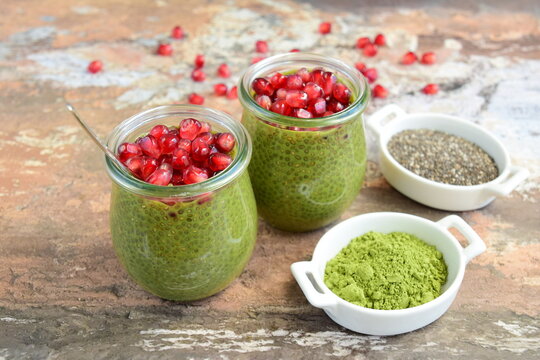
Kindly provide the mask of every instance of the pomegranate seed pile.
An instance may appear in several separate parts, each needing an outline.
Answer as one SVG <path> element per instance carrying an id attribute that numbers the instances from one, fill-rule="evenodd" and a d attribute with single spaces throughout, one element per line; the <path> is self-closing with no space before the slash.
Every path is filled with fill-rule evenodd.
<path id="1" fill-rule="evenodd" d="M 119 146 L 117 157 L 131 172 L 134 176 L 150 184 L 165 186 L 170 185 L 184 185 L 197 183 L 208 179 L 228 167 L 232 161 L 230 154 L 235 145 L 235 137 L 230 133 L 212 133 L 210 123 L 202 122 L 192 118 L 186 118 L 181 121 L 178 128 L 174 127 L 170 128 L 164 125 L 155 125 L 147 135 L 139 138 L 133 143 L 124 143 Z"/>
<path id="2" fill-rule="evenodd" d="M 327 116 L 343 110 L 349 106 L 351 98 L 351 91 L 346 85 L 339 83 L 334 73 L 317 68 L 310 71 L 302 67 L 293 74 L 285 75 L 278 72 L 267 78 L 256 78 L 252 83 L 252 88 L 255 94 L 254 98 L 260 106 L 278 114 L 300 118 L 315 118 Z"/>

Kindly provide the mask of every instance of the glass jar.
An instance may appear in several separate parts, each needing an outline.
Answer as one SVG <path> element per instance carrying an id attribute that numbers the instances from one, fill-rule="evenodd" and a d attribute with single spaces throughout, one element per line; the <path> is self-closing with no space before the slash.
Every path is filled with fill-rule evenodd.
<path id="1" fill-rule="evenodd" d="M 132 142 L 140 136 L 147 134 L 152 127 L 158 124 L 177 126 L 183 118 L 193 118 L 210 123 L 214 132 L 231 132 L 237 140 L 232 153 L 234 160 L 228 168 L 208 180 L 196 184 L 177 186 L 158 186 L 141 181 L 106 158 L 106 168 L 113 182 L 110 209 L 110 221 L 112 240 L 118 258 L 135 282 L 148 291 L 165 299 L 187 301 L 205 298 L 222 290 L 240 274 L 250 258 L 256 240 L 257 224 L 256 204 L 247 170 L 252 151 L 251 140 L 243 126 L 224 113 L 200 106 L 184 105 L 160 106 L 135 115 L 119 124 L 109 136 L 107 144 L 111 149 L 117 149 L 122 142 Z"/>
<path id="2" fill-rule="evenodd" d="M 242 121 L 253 141 L 253 157 L 249 166 L 249 171 L 257 202 L 259 213 L 271 226 L 288 231 L 309 231 L 325 226 L 338 218 L 352 203 L 362 186 L 366 163 L 366 148 L 362 115 L 368 103 L 370 92 L 365 78 L 355 69 L 339 60 L 320 55 L 299 52 L 273 56 L 250 66 L 241 79 L 239 97 L 243 107 Z M 301 119 L 274 113 L 258 105 L 253 96 L 252 83 L 254 79 L 271 75 L 277 72 L 287 75 L 303 67 L 309 69 L 322 68 L 335 74 L 339 81 L 348 86 L 352 93 L 350 105 L 342 111 L 323 118 Z"/>

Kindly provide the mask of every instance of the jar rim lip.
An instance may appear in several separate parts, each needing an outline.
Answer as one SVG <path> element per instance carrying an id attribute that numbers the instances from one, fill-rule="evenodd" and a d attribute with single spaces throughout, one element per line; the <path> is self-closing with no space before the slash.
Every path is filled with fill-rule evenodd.
<path id="1" fill-rule="evenodd" d="M 239 99 L 243 106 L 247 107 L 251 111 L 255 113 L 257 117 L 266 121 L 286 126 L 291 126 L 304 128 L 311 127 L 323 127 L 345 123 L 359 112 L 363 112 L 367 106 L 370 96 L 370 90 L 366 79 L 359 71 L 341 60 L 314 53 L 306 52 L 296 52 L 279 54 L 266 58 L 252 65 L 242 74 L 239 84 Z M 353 102 L 346 109 L 325 117 L 308 119 L 300 119 L 295 117 L 287 116 L 275 113 L 260 106 L 251 95 L 249 90 L 252 82 L 256 76 L 271 72 L 277 65 L 298 62 L 320 62 L 320 66 L 324 66 L 341 72 L 346 75 L 347 79 L 355 85 L 359 93 Z"/>
<path id="2" fill-rule="evenodd" d="M 157 119 L 175 116 L 193 117 L 216 123 L 224 127 L 233 134 L 236 140 L 237 152 L 232 162 L 227 168 L 216 175 L 202 182 L 192 184 L 176 186 L 162 186 L 148 183 L 139 179 L 104 156 L 107 171 L 112 180 L 130 192 L 145 196 L 159 198 L 167 198 L 190 197 L 214 191 L 226 185 L 238 177 L 246 169 L 251 157 L 252 150 L 251 139 L 247 131 L 241 123 L 235 120 L 227 113 L 203 106 L 182 104 L 173 104 L 154 107 L 131 116 L 119 123 L 108 136 L 106 142 L 107 147 L 117 148 L 124 140 L 138 128 Z M 111 149 L 115 154 L 117 149 Z"/>

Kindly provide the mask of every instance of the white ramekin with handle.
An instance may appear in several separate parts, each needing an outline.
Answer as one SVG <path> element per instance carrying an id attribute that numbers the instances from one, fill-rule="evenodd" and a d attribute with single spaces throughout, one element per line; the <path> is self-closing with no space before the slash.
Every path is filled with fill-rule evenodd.
<path id="1" fill-rule="evenodd" d="M 316 246 L 311 261 L 298 262 L 291 265 L 291 271 L 307 299 L 313 306 L 323 309 L 332 320 L 346 328 L 356 332 L 372 335 L 394 335 L 412 331 L 430 324 L 446 312 L 455 298 L 463 279 L 466 263 L 486 250 L 485 244 L 471 227 L 459 216 L 451 215 L 435 222 L 417 216 L 401 213 L 381 212 L 364 214 L 349 219 L 338 224 L 325 233 Z M 375 231 L 383 233 L 404 232 L 414 235 L 437 248 L 443 255 L 448 271 L 447 281 L 442 288 L 442 294 L 429 302 L 412 308 L 396 310 L 379 310 L 362 307 L 348 302 L 334 294 L 324 283 L 324 273 L 327 262 L 337 255 L 351 240 L 370 231 Z M 451 227 L 455 229 L 470 243 L 464 249 L 450 231 Z"/>
<path id="2" fill-rule="evenodd" d="M 458 117 L 434 113 L 422 113 L 408 114 L 396 105 L 392 104 L 381 109 L 372 115 L 367 121 L 367 127 L 373 131 L 378 138 L 379 158 L 379 165 L 382 173 L 390 184 L 401 193 L 418 202 L 434 208 L 450 211 L 466 211 L 481 208 L 487 205 L 498 196 L 505 196 L 511 193 L 528 175 L 528 171 L 521 167 L 511 165 L 510 158 L 502 143 L 493 135 L 481 127 L 471 122 Z M 493 158 L 499 170 L 499 176 L 490 182 L 471 186 L 462 186 L 440 183 L 422 177 L 407 169 L 396 161 L 390 154 L 387 145 L 392 136 L 402 131 L 411 129 L 432 129 L 459 136 L 478 145 Z"/>

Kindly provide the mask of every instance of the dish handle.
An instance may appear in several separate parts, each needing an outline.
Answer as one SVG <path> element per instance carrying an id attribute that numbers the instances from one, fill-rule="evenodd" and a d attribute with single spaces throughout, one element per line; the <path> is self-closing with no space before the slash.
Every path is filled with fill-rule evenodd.
<path id="1" fill-rule="evenodd" d="M 397 118 L 407 114 L 407 113 L 396 104 L 391 104 L 382 108 L 370 116 L 367 122 L 367 126 L 379 137 L 381 136 L 383 127 L 384 127 L 383 123 L 389 116 L 393 115 Z"/>
<path id="2" fill-rule="evenodd" d="M 505 196 L 509 194 L 523 181 L 528 177 L 529 173 L 527 169 L 521 167 L 515 166 L 511 166 L 510 171 L 508 175 L 502 182 L 498 184 L 490 185 L 486 186 L 486 190 L 490 192 L 495 195 L 500 195 Z"/>
<path id="3" fill-rule="evenodd" d="M 291 266 L 291 271 L 293 275 L 307 299 L 312 306 L 319 308 L 323 308 L 325 309 L 334 307 L 337 303 L 330 294 L 325 293 L 318 285 L 314 279 L 312 262 L 307 261 L 293 263 Z"/>
<path id="4" fill-rule="evenodd" d="M 465 222 L 462 218 L 456 215 L 450 215 L 438 221 L 437 224 L 441 226 L 447 230 L 451 228 L 454 228 L 460 232 L 468 242 L 470 244 L 462 250 L 465 257 L 467 263 L 475 257 L 481 254 L 486 250 L 486 246 L 483 241 L 470 225 Z"/>

